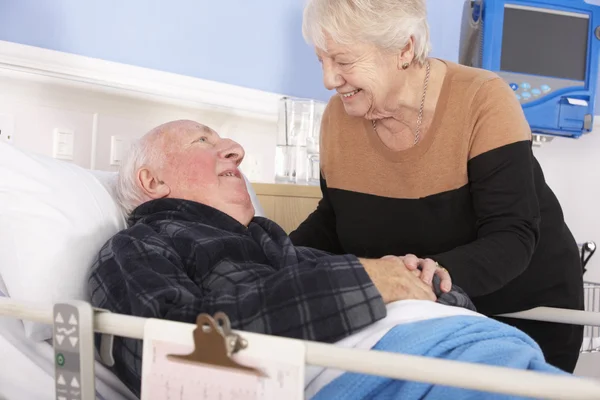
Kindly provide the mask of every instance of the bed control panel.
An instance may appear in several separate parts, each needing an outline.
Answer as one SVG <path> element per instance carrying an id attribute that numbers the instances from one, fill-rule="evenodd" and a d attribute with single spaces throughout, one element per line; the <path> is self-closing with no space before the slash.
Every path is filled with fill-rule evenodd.
<path id="1" fill-rule="evenodd" d="M 88 303 L 73 301 L 66 303 L 56 303 L 53 309 L 53 344 L 55 359 L 55 378 L 56 400 L 82 400 L 95 399 L 94 357 L 95 353 L 94 348 L 93 309 Z"/>

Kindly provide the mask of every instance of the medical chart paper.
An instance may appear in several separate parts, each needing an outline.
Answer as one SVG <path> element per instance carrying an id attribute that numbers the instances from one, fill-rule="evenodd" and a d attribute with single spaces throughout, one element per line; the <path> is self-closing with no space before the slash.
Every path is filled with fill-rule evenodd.
<path id="1" fill-rule="evenodd" d="M 233 370 L 219 368 L 167 359 L 167 355 L 183 355 L 191 353 L 194 349 L 193 333 L 196 325 L 151 319 L 145 324 L 142 370 L 141 400 L 203 400 L 207 399 L 230 400 L 282 400 L 304 400 L 305 347 L 301 341 L 284 340 L 280 338 L 243 332 L 237 332 L 249 343 L 246 348 L 233 355 L 233 359 L 239 363 L 262 370 L 268 377 L 261 377 Z"/>

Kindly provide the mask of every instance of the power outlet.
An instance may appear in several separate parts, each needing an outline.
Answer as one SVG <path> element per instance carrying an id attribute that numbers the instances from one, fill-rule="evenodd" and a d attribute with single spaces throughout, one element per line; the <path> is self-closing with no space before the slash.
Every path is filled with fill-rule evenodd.
<path id="1" fill-rule="evenodd" d="M 14 139 L 14 116 L 7 114 L 0 114 L 0 141 L 7 143 L 13 143 Z"/>

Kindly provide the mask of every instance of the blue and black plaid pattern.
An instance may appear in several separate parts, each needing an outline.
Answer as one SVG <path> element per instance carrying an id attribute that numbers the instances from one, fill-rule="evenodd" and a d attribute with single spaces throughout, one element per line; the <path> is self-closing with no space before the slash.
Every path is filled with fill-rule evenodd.
<path id="1" fill-rule="evenodd" d="M 333 342 L 349 335 L 384 317 L 387 313 L 382 298 L 357 258 L 349 255 L 331 255 L 322 251 L 294 246 L 285 232 L 276 224 L 266 219 L 257 217 L 246 227 L 224 213 L 199 203 L 173 199 L 161 199 L 146 203 L 136 209 L 130 218 L 129 228 L 117 234 L 102 247 L 89 279 L 89 288 L 93 305 L 116 313 L 194 323 L 199 313 L 226 312 L 234 329 L 316 341 Z M 114 347 L 115 373 L 136 395 L 140 396 L 142 341 L 115 337 Z"/>

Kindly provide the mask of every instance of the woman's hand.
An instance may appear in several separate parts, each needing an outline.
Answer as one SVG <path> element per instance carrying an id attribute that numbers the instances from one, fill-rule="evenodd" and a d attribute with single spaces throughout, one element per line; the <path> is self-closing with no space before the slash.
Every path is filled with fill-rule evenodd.
<path id="1" fill-rule="evenodd" d="M 404 264 L 401 257 L 393 256 L 387 256 L 380 259 L 359 259 L 376 287 L 381 294 L 385 304 L 401 300 L 413 299 L 418 300 L 427 300 L 436 301 L 437 298 L 433 291 L 432 286 L 425 283 L 412 271 L 407 268 Z"/>
<path id="2" fill-rule="evenodd" d="M 415 273 L 425 284 L 432 285 L 433 275 L 438 275 L 441 281 L 440 287 L 443 292 L 449 292 L 452 287 L 452 281 L 448 271 L 433 260 L 429 259 L 421 259 L 412 254 L 408 254 L 401 258 L 407 268 Z"/>

